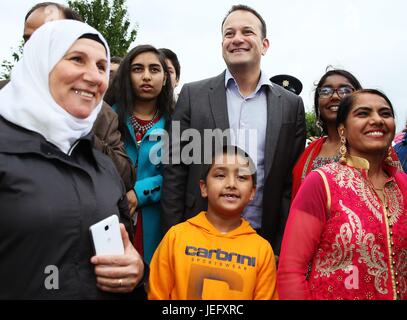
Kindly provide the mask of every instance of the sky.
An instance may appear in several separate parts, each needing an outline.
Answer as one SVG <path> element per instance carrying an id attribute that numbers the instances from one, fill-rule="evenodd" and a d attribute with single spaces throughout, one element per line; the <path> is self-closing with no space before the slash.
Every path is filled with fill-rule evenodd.
<path id="1" fill-rule="evenodd" d="M 407 80 L 403 77 L 407 76 L 407 0 L 292 0 L 288 1 L 262 0 L 231 1 L 227 0 L 206 0 L 202 1 L 186 0 L 127 0 L 129 19 L 133 27 L 137 26 L 138 34 L 133 46 L 141 44 L 151 44 L 157 47 L 168 47 L 178 54 L 181 65 L 181 82 L 176 91 L 180 90 L 182 84 L 218 75 L 225 69 L 221 48 L 221 23 L 225 15 L 233 4 L 246 4 L 257 10 L 263 17 L 266 22 L 270 47 L 267 53 L 262 59 L 262 71 L 271 76 L 279 74 L 290 74 L 300 79 L 303 85 L 302 97 L 307 111 L 312 111 L 315 84 L 325 72 L 328 65 L 350 71 L 359 79 L 363 87 L 381 89 L 391 100 L 396 111 L 397 132 L 403 129 L 407 116 Z M 11 58 L 11 53 L 17 48 L 23 32 L 23 24 L 25 13 L 40 0 L 0 0 L 0 61 Z M 66 4 L 66 1 L 56 0 L 55 2 Z"/>

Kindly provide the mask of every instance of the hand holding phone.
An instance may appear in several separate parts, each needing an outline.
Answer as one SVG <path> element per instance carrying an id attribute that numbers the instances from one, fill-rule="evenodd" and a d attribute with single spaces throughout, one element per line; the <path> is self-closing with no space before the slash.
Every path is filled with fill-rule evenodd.
<path id="1" fill-rule="evenodd" d="M 117 215 L 113 215 L 89 227 L 90 231 L 92 240 L 96 255 L 124 255 L 124 247 L 121 235 L 119 221 Z"/>

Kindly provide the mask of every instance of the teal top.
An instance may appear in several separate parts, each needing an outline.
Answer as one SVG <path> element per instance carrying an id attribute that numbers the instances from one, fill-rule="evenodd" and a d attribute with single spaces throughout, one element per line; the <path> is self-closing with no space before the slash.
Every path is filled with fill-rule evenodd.
<path id="1" fill-rule="evenodd" d="M 138 146 L 130 116 L 127 116 L 127 122 L 128 138 L 124 140 L 125 149 L 132 162 L 136 168 L 136 181 L 133 188 L 136 194 L 138 202 L 137 209 L 141 209 L 142 217 L 144 260 L 149 264 L 155 250 L 162 238 L 160 218 L 161 214 L 161 210 L 160 203 L 163 179 L 162 174 L 162 157 L 164 150 L 164 143 L 166 134 L 165 127 L 166 119 L 162 116 L 145 134 Z M 113 104 L 113 108 L 117 113 L 117 106 Z"/>

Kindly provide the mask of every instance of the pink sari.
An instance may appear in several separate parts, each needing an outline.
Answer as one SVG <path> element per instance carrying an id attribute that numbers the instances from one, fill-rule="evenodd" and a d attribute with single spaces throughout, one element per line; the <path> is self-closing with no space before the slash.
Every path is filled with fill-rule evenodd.
<path id="1" fill-rule="evenodd" d="M 367 178 L 367 160 L 354 157 L 348 161 L 348 165 L 333 163 L 316 170 L 308 175 L 292 204 L 283 240 L 279 264 L 277 282 L 280 299 L 407 299 L 407 175 L 394 167 L 383 164 L 385 170 L 390 176 L 384 188 L 386 203 L 384 207 Z"/>

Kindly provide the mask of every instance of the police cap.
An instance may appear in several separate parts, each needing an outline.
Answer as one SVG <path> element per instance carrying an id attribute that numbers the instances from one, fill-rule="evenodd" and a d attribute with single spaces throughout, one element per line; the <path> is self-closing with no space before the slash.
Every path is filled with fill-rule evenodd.
<path id="1" fill-rule="evenodd" d="M 270 78 L 270 81 L 277 84 L 290 91 L 298 95 L 301 93 L 302 89 L 302 83 L 298 79 L 293 76 L 282 74 L 278 75 L 277 75 Z"/>

